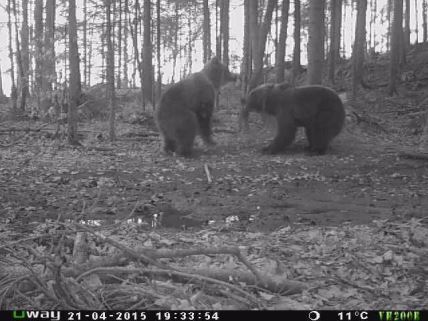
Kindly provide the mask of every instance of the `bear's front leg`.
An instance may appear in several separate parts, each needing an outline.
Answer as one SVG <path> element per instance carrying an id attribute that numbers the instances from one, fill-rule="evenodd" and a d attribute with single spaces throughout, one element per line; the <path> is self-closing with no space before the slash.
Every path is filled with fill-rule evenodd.
<path id="1" fill-rule="evenodd" d="M 271 143 L 267 146 L 262 149 L 262 153 L 267 154 L 277 154 L 281 152 L 294 141 L 297 129 L 297 127 L 292 117 L 283 113 L 277 116 L 277 133 L 275 137 Z"/>

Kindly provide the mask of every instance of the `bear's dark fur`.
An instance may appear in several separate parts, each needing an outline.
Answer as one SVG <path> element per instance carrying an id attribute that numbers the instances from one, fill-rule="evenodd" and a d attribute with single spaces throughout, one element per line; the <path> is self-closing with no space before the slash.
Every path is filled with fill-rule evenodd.
<path id="1" fill-rule="evenodd" d="M 195 73 L 173 85 L 164 92 L 157 107 L 155 114 L 155 119 L 159 130 L 164 140 L 164 150 L 167 152 L 175 152 L 180 155 L 187 157 L 191 156 L 193 147 L 194 140 L 196 135 L 200 134 L 203 140 L 207 144 L 214 144 L 211 135 L 211 117 L 213 112 L 215 100 L 215 90 L 218 90 L 225 83 L 236 80 L 236 75 L 232 74 L 217 58 L 212 58 L 204 67 L 200 72 Z"/>
<path id="2" fill-rule="evenodd" d="M 245 106 L 242 112 L 243 119 L 247 120 L 249 112 L 253 111 L 261 113 L 266 113 L 275 116 L 277 121 L 277 132 L 275 137 L 271 143 L 262 150 L 266 153 L 273 154 L 281 152 L 294 141 L 296 132 L 298 127 L 304 127 L 309 144 L 308 149 L 310 153 L 325 154 L 331 140 L 340 133 L 344 123 L 345 117 L 345 112 L 342 101 L 339 97 L 333 90 L 326 87 L 316 85 L 299 87 L 293 87 L 285 83 L 279 84 L 267 84 L 259 86 L 250 92 L 245 102 Z"/>

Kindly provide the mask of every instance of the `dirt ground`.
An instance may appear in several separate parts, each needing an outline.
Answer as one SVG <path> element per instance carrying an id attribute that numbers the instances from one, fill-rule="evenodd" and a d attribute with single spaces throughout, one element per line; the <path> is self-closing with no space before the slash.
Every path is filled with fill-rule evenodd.
<path id="1" fill-rule="evenodd" d="M 346 222 L 361 224 L 398 215 L 421 217 L 428 215 L 428 161 L 399 158 L 400 147 L 391 136 L 384 133 L 361 134 L 362 130 L 350 120 L 342 134 L 334 140 L 328 154 L 323 156 L 307 156 L 303 149 L 306 141 L 301 131 L 296 142 L 286 153 L 277 156 L 261 155 L 260 150 L 274 134 L 274 121 L 263 125 L 255 115 L 249 134 L 237 132 L 237 115 L 224 108 L 218 114 L 214 126 L 217 145 L 207 150 L 199 140 L 195 158 L 187 159 L 165 155 L 160 148 L 161 143 L 153 127 L 143 128 L 146 137 L 137 136 L 142 126 L 123 124 L 118 125 L 123 134 L 113 146 L 105 142 L 98 149 L 87 151 L 58 146 L 47 139 L 41 141 L 38 133 L 29 133 L 12 148 L 1 150 L 1 169 L 2 181 L 0 199 L 1 205 L 0 216 L 22 228 L 22 222 L 42 221 L 47 217 L 54 219 L 59 215 L 72 218 L 78 213 L 85 219 L 111 220 L 126 217 L 132 212 L 150 225 L 154 214 L 162 213 L 160 226 L 182 228 L 231 222 L 239 229 L 270 231 L 292 224 L 340 225 Z M 96 132 L 106 125 L 99 123 L 86 126 L 88 130 Z M 212 182 L 208 181 L 207 173 L 212 177 Z M 417 139 L 409 136 L 415 143 Z"/>

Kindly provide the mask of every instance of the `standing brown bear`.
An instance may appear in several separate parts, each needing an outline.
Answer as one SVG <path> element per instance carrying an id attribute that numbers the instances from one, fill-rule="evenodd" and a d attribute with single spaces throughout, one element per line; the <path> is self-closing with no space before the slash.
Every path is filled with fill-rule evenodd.
<path id="1" fill-rule="evenodd" d="M 261 113 L 266 113 L 275 116 L 277 121 L 277 132 L 272 142 L 262 150 L 264 153 L 275 154 L 281 152 L 294 141 L 296 133 L 298 127 L 304 127 L 307 138 L 309 144 L 308 149 L 311 154 L 325 154 L 331 140 L 339 134 L 344 124 L 345 116 L 345 112 L 342 101 L 339 97 L 333 90 L 326 87 L 313 85 L 311 86 L 293 87 L 284 83 L 280 84 L 268 84 L 262 85 L 252 90 L 249 94 L 245 102 L 246 104 L 242 112 L 242 118 L 247 121 L 249 112 L 253 111 Z"/>
<path id="2" fill-rule="evenodd" d="M 157 107 L 155 114 L 156 123 L 164 141 L 164 150 L 167 152 L 174 152 L 185 157 L 191 157 L 195 136 L 199 133 L 206 144 L 213 144 L 211 126 L 211 117 L 213 112 L 215 100 L 215 91 L 219 89 L 225 83 L 236 80 L 236 76 L 229 71 L 227 67 L 223 64 L 215 57 L 206 63 L 202 71 L 195 73 L 173 85 L 164 92 Z"/>

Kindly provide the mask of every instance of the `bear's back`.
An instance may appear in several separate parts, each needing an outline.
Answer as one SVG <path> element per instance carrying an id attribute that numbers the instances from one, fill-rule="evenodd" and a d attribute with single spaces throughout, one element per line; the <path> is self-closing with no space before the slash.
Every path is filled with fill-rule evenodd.
<path id="1" fill-rule="evenodd" d="M 214 89 L 208 78 L 202 72 L 197 72 L 178 82 L 172 85 L 162 94 L 159 105 L 160 112 L 165 109 L 185 109 L 196 110 L 201 103 L 209 103 L 214 101 Z"/>

